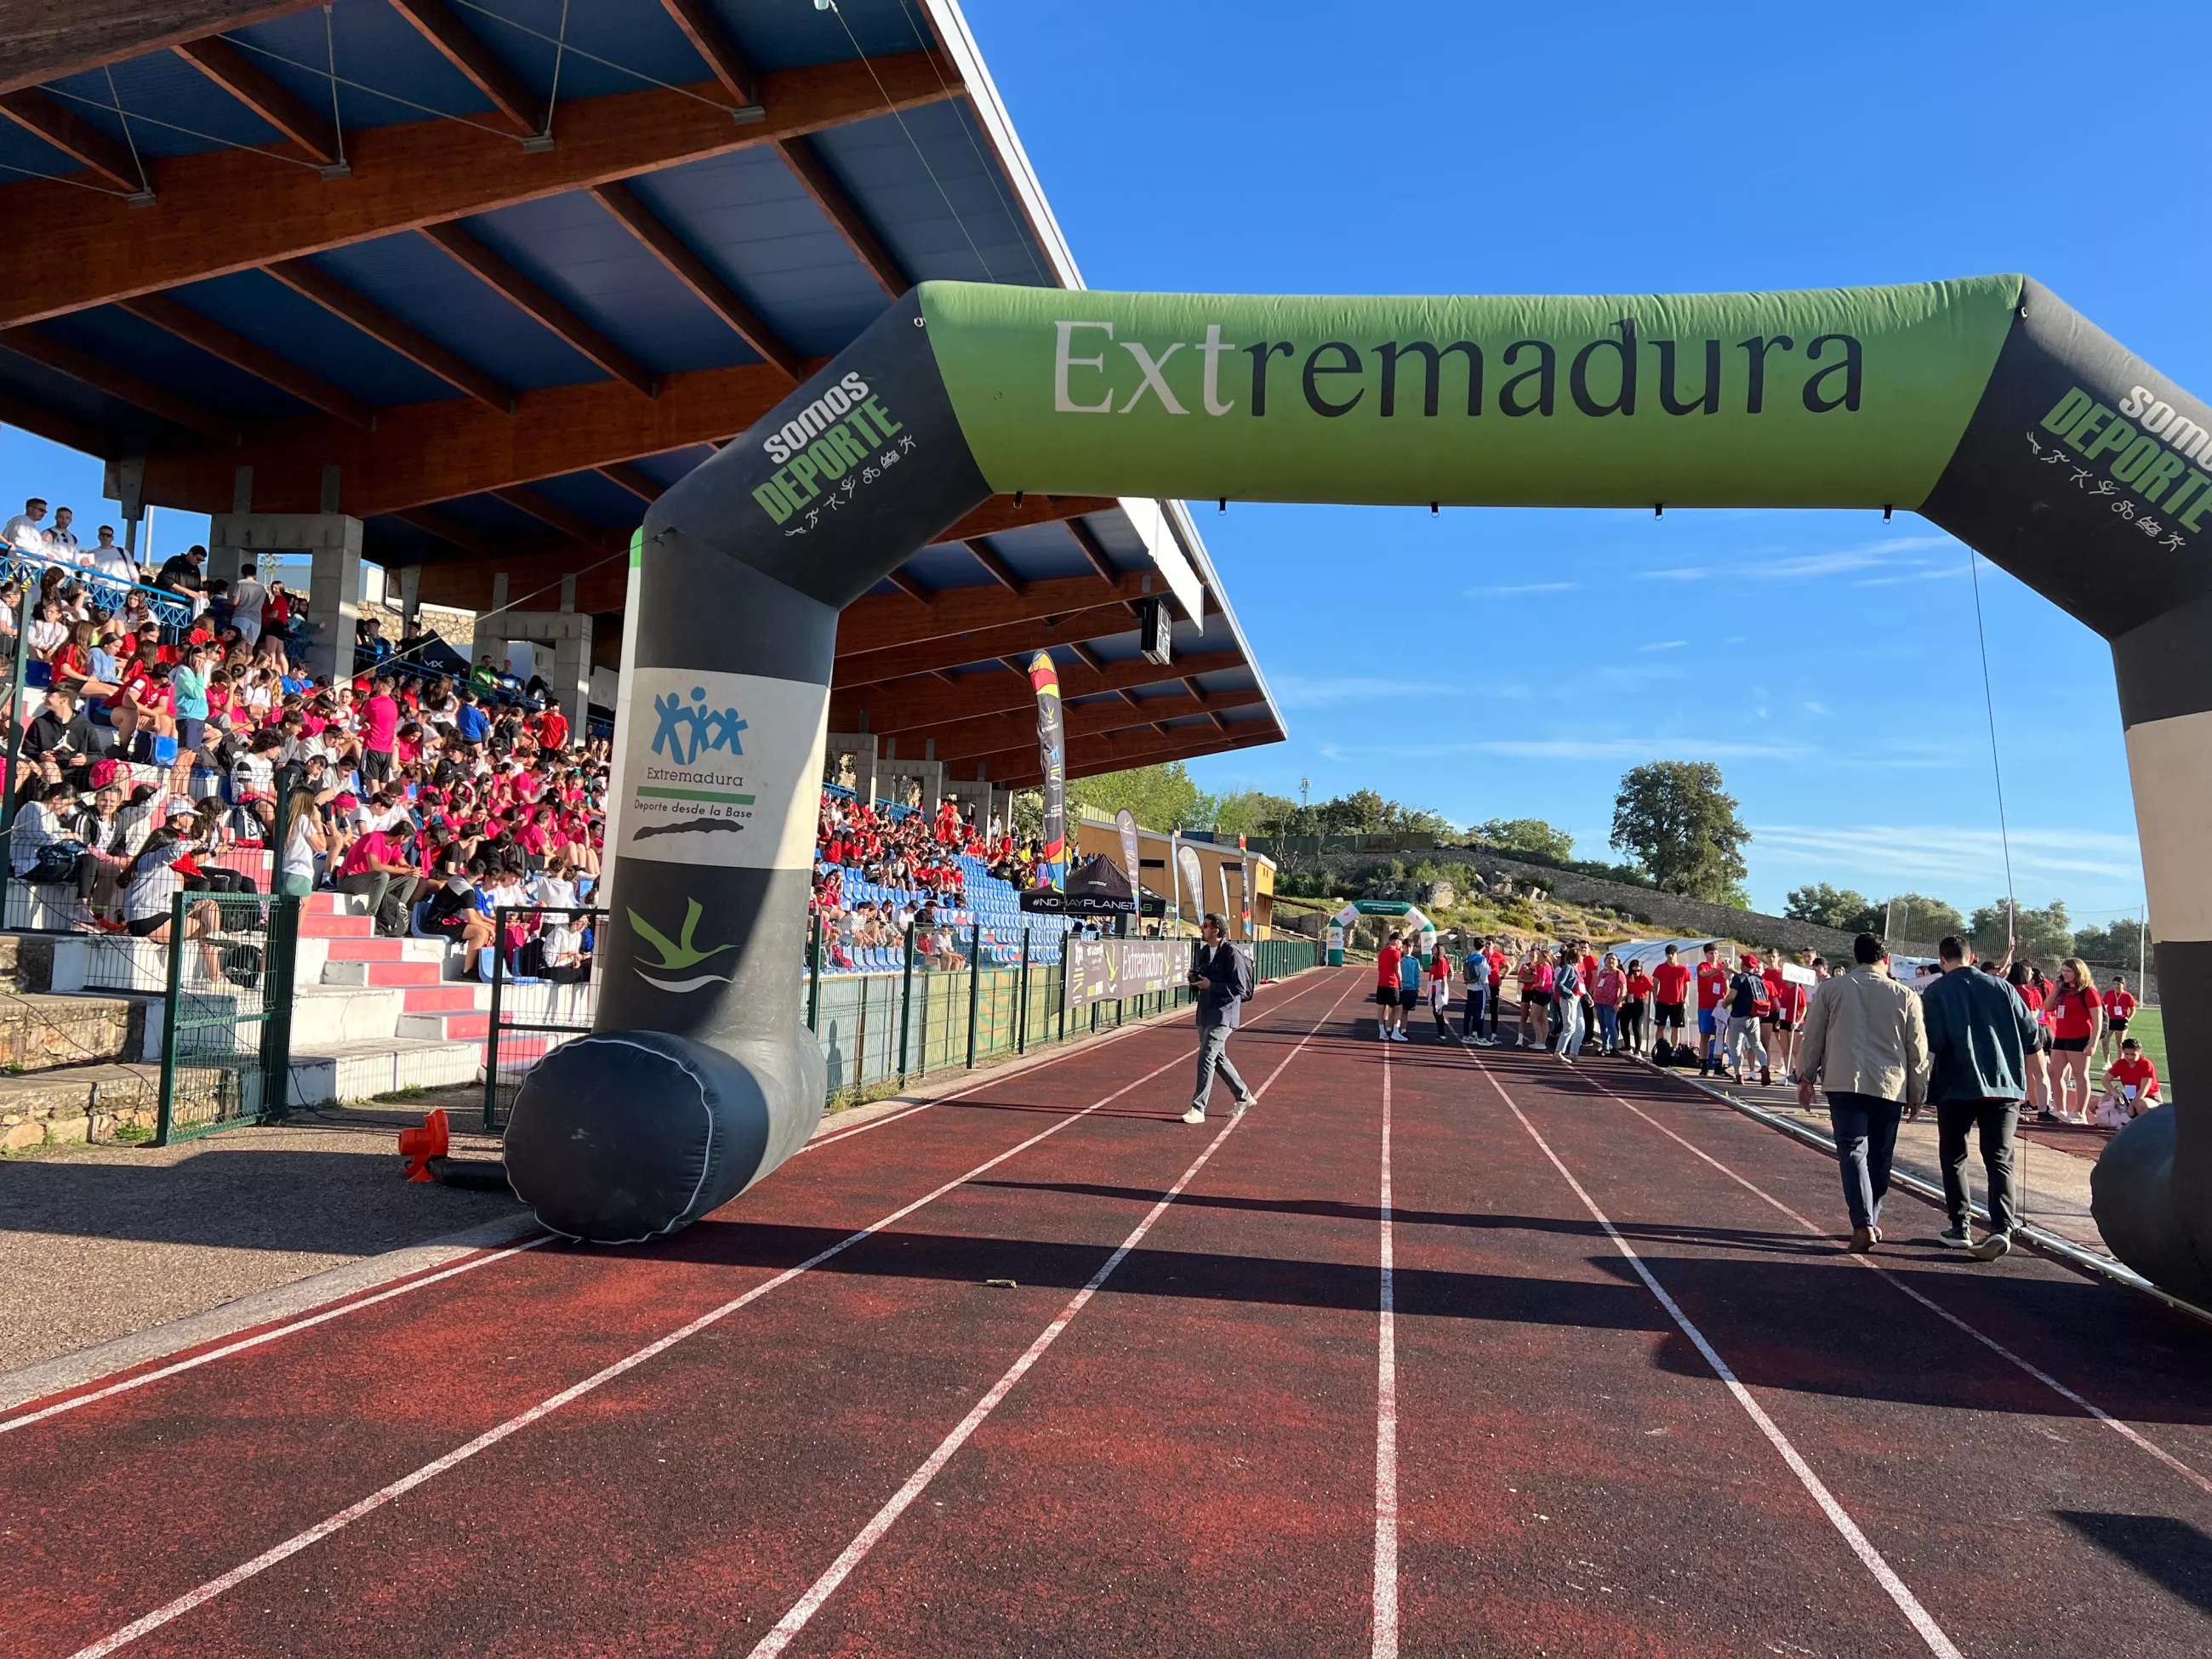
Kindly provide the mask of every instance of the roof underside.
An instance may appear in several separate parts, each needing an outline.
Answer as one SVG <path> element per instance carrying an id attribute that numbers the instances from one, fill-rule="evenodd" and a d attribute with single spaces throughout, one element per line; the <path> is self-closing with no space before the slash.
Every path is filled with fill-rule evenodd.
<path id="1" fill-rule="evenodd" d="M 192 511 L 348 512 L 364 520 L 366 556 L 387 567 L 419 566 L 422 599 L 484 611 L 502 574 L 514 605 L 576 575 L 576 605 L 618 621 L 623 548 L 651 500 L 759 416 L 915 282 L 936 277 L 1073 287 L 1080 281 L 951 0 L 844 0 L 830 12 L 793 0 L 338 0 L 331 6 L 252 0 L 86 0 L 72 16 L 0 47 L 0 210 L 35 235 L 0 301 L 0 419 L 117 462 L 143 460 L 142 501 Z M 902 754 L 934 753 L 962 775 L 1020 783 L 1037 769 L 1027 679 L 1011 665 L 1051 649 L 1067 696 L 1073 775 L 1279 739 L 1281 722 L 1213 580 L 1201 616 L 1176 623 L 1171 666 L 1140 660 L 1131 602 L 1166 590 L 1138 526 L 1110 499 L 1000 499 L 849 608 L 841 625 L 832 726 L 897 733 Z M 1175 533 L 1203 568 L 1203 551 L 1185 520 Z"/>

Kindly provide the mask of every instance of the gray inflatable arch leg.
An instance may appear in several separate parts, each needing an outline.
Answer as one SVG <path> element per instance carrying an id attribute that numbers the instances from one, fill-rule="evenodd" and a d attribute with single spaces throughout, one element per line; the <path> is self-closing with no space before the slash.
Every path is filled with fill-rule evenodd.
<path id="1" fill-rule="evenodd" d="M 599 949 L 597 1031 L 551 1054 L 523 1084 L 504 1140 L 510 1184 L 549 1230 L 590 1242 L 635 1243 L 667 1235 L 730 1200 L 802 1146 L 820 1118 L 826 1088 L 823 1055 L 801 1019 L 805 933 L 838 612 L 990 495 L 951 412 L 911 295 L 757 425 L 656 501 L 635 545 L 629 589 Z"/>

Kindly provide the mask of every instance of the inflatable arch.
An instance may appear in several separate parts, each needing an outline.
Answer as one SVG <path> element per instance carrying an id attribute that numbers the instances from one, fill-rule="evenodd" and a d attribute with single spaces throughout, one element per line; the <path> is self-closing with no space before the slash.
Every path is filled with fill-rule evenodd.
<path id="1" fill-rule="evenodd" d="M 1345 944 L 1358 916 L 1368 915 L 1397 916 L 1409 919 L 1418 928 L 1420 950 L 1425 956 L 1433 951 L 1437 933 L 1434 923 L 1408 901 L 1372 899 L 1352 901 L 1330 919 L 1326 945 L 1326 960 L 1329 966 L 1343 965 Z"/>
<path id="2" fill-rule="evenodd" d="M 659 499 L 634 549 L 628 600 L 598 1030 L 551 1055 L 522 1090 L 506 1143 L 513 1185 L 551 1229 L 607 1242 L 665 1235 L 735 1194 L 802 1145 L 820 1113 L 823 1063 L 798 1012 L 816 790 L 838 611 L 994 492 L 1409 504 L 1915 509 L 2098 630 L 2114 652 L 2179 1104 L 2136 1120 L 2096 1169 L 2096 1217 L 2118 1255 L 2169 1289 L 2212 1302 L 2212 871 L 2204 831 L 2212 807 L 2212 412 L 2029 279 L 1996 276 L 1897 287 L 1769 294 L 1613 297 L 1295 298 L 1118 294 L 934 283 L 912 291 L 756 427 Z"/>

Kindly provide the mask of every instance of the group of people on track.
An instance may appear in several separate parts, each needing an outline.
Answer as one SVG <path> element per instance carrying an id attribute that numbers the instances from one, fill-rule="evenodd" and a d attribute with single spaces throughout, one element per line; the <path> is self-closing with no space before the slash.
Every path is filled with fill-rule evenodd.
<path id="1" fill-rule="evenodd" d="M 1425 1005 L 1439 1042 L 1545 1050 L 1571 1066 L 1589 1051 L 1669 1066 L 1696 1064 L 1698 1076 L 1796 1084 L 1802 1107 L 1824 1091 L 1838 1151 L 1855 1251 L 1875 1245 L 1899 1122 L 1933 1104 L 1950 1224 L 1942 1240 L 1991 1261 L 2008 1251 L 2014 1226 L 2012 1148 L 2023 1111 L 2046 1121 L 2119 1126 L 2161 1103 L 2157 1068 L 2126 1028 L 2137 1004 L 2120 974 L 2100 993 L 2086 963 L 2069 957 L 2052 978 L 2012 957 L 1977 963 L 1960 939 L 1942 940 L 1938 957 L 1909 984 L 1893 973 L 1885 945 L 1870 933 L 1856 937 L 1851 963 L 1837 970 L 1812 950 L 1786 965 L 1778 952 L 1732 951 L 1718 940 L 1698 943 L 1694 963 L 1670 942 L 1653 964 L 1581 941 L 1529 943 L 1513 953 L 1502 938 L 1465 938 L 1455 949 L 1408 932 L 1386 935 L 1376 955 L 1377 1040 L 1407 1042 L 1410 1012 Z M 1978 1136 L 1989 1183 L 1990 1232 L 1974 1241 L 1964 1177 L 1969 1130 Z M 2092 1088 L 2092 1060 L 2113 1052 L 2100 1091 Z M 1516 981 L 1513 1030 L 1506 1033 L 1504 986 Z M 1447 1015 L 1457 983 L 1462 1018 L 1455 1033 Z"/>

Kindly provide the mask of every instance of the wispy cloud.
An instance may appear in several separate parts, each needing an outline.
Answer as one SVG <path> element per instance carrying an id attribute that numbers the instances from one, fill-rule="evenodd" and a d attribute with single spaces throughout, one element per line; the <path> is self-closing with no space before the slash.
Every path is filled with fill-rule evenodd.
<path id="1" fill-rule="evenodd" d="M 1753 824 L 1753 845 L 1765 851 L 1786 853 L 1826 861 L 1845 879 L 1873 878 L 1934 885 L 1978 883 L 2000 891 L 2004 884 L 2005 845 L 1996 829 L 1925 824 L 1805 825 Z M 2039 889 L 2087 876 L 2132 883 L 2141 881 L 2140 847 L 2133 836 L 2107 832 L 2028 829 L 2011 831 L 2010 851 L 2015 884 L 2026 903 Z"/>
<path id="2" fill-rule="evenodd" d="M 1473 587 L 1463 590 L 1464 596 L 1471 598 L 1508 597 L 1576 591 L 1581 586 L 1578 582 L 1562 580 L 1497 586 Z"/>
<path id="3" fill-rule="evenodd" d="M 1681 648 L 1688 644 L 1688 641 L 1679 639 L 1646 643 L 1635 647 L 1638 653 L 1653 653 Z"/>
<path id="4" fill-rule="evenodd" d="M 1819 716 L 1827 716 L 1830 712 L 1823 704 L 1818 702 L 1807 702 L 1800 705 L 1805 712 Z"/>
<path id="5" fill-rule="evenodd" d="M 1458 756 L 1481 755 L 1532 760 L 1630 762 L 1659 758 L 1701 759 L 1800 758 L 1815 752 L 1806 746 L 1784 743 L 1753 743 L 1669 737 L 1575 738 L 1485 740 L 1376 746 L 1339 750 L 1330 758 L 1348 758 L 1354 755 L 1406 760 L 1434 760 Z"/>
<path id="6" fill-rule="evenodd" d="M 1855 546 L 1818 552 L 1745 558 L 1736 555 L 1704 565 L 1665 567 L 1636 573 L 1640 580 L 1684 581 L 1716 578 L 1732 581 L 1771 582 L 1805 580 L 1862 570 L 1893 568 L 1905 555 L 1954 544 L 1948 536 L 1895 536 Z"/>
<path id="7" fill-rule="evenodd" d="M 1279 702 L 1285 710 L 1323 708 L 1349 703 L 1379 702 L 1457 692 L 1466 689 L 1441 684 L 1378 678 L 1347 677 L 1312 677 L 1278 674 L 1271 681 Z"/>

